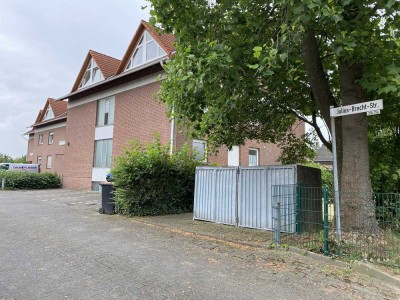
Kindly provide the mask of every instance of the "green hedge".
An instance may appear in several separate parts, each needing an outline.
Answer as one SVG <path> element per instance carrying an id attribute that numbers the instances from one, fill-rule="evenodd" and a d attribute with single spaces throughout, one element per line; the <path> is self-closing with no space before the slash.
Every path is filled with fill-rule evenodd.
<path id="1" fill-rule="evenodd" d="M 132 216 L 156 215 L 180 213 L 193 210 L 195 175 L 195 167 L 200 164 L 190 152 L 189 148 L 186 146 L 169 156 L 169 148 L 160 144 L 159 138 L 156 141 L 146 146 L 134 141 L 122 156 L 118 158 L 115 163 L 115 167 L 111 171 L 113 178 L 115 188 L 114 199 L 117 211 L 122 214 Z"/>
<path id="2" fill-rule="evenodd" d="M 39 189 L 62 188 L 62 183 L 61 179 L 58 175 L 51 173 L 38 173 L 19 171 L 0 171 L 0 178 L 6 178 L 6 189 Z"/>

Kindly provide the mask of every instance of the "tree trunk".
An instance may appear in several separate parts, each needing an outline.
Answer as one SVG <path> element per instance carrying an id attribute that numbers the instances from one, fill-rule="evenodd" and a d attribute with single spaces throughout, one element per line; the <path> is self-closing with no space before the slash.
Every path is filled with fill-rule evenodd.
<path id="1" fill-rule="evenodd" d="M 367 129 L 368 131 L 367 115 L 363 113 L 335 119 L 336 129 L 339 181 L 341 196 L 341 220 L 343 231 L 375 233 L 379 231 L 377 222 L 375 218 L 375 210 L 370 179 L 368 145 Z M 335 99 L 332 94 L 328 80 L 321 59 L 318 45 L 313 28 L 307 28 L 302 44 L 302 52 L 304 64 L 310 85 L 317 107 L 330 130 L 330 106 L 335 104 Z M 345 60 L 340 60 L 339 64 L 340 82 L 340 95 L 343 105 L 349 105 L 367 101 L 367 95 L 357 81 L 363 77 L 363 64 Z"/>
<path id="2" fill-rule="evenodd" d="M 349 232 L 378 233 L 378 226 L 375 216 L 375 209 L 371 185 L 369 165 L 368 140 L 368 121 L 365 113 L 361 113 L 342 117 L 342 165 L 340 177 L 341 217 L 342 229 L 344 233 Z M 363 89 L 357 82 L 363 75 L 363 64 L 346 60 L 339 61 L 340 83 L 341 98 L 343 106 L 355 104 L 368 101 L 367 96 Z"/>

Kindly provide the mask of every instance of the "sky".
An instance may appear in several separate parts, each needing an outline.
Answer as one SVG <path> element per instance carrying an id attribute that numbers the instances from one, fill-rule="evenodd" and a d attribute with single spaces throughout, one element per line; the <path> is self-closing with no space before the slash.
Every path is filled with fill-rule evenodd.
<path id="1" fill-rule="evenodd" d="M 45 104 L 48 97 L 57 98 L 69 93 L 89 49 L 94 50 L 121 59 L 138 26 L 141 19 L 148 20 L 149 16 L 148 8 L 142 11 L 141 7 L 149 4 L 144 0 L 38 0 L 33 1 L 25 0 L 0 0 L 0 7 L 0 153 L 18 157 L 27 153 L 27 142 L 21 135 L 28 131 L 28 127 L 33 124 L 39 111 Z"/>

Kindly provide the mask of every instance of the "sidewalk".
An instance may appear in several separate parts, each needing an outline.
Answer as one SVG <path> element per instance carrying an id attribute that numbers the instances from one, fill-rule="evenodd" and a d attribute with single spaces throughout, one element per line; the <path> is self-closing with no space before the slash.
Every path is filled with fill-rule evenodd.
<path id="1" fill-rule="evenodd" d="M 175 231 L 178 230 L 194 234 L 194 235 L 208 237 L 234 243 L 247 245 L 253 247 L 269 247 L 273 242 L 273 237 L 272 232 L 268 231 L 238 227 L 227 225 L 197 220 L 193 220 L 193 213 L 183 213 L 185 214 L 158 216 L 144 217 L 136 217 L 132 219 L 145 224 L 152 225 Z"/>
<path id="2" fill-rule="evenodd" d="M 336 269 L 337 274 L 349 274 L 353 271 L 384 282 L 400 288 L 400 270 L 388 267 L 355 261 L 347 262 L 335 259 L 294 247 L 277 249 L 273 243 L 273 233 L 269 231 L 245 228 L 197 220 L 193 220 L 193 213 L 183 213 L 185 214 L 160 216 L 140 217 L 133 217 L 132 221 L 141 223 L 151 227 L 155 227 L 179 234 L 186 235 L 191 235 L 196 238 L 210 240 L 228 245 L 232 247 L 247 248 L 281 252 L 286 251 L 291 254 L 295 255 L 306 256 L 322 264 L 328 264 Z"/>

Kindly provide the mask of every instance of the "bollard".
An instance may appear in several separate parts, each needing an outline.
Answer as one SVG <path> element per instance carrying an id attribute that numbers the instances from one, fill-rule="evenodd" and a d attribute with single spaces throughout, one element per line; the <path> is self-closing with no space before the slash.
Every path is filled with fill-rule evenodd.
<path id="1" fill-rule="evenodd" d="M 3 176 L 1 186 L 2 190 L 5 190 L 5 179 Z"/>
<path id="2" fill-rule="evenodd" d="M 273 209 L 274 207 L 274 240 L 275 244 L 280 245 L 281 241 L 281 204 L 282 203 L 278 202 L 274 205 Z"/>

